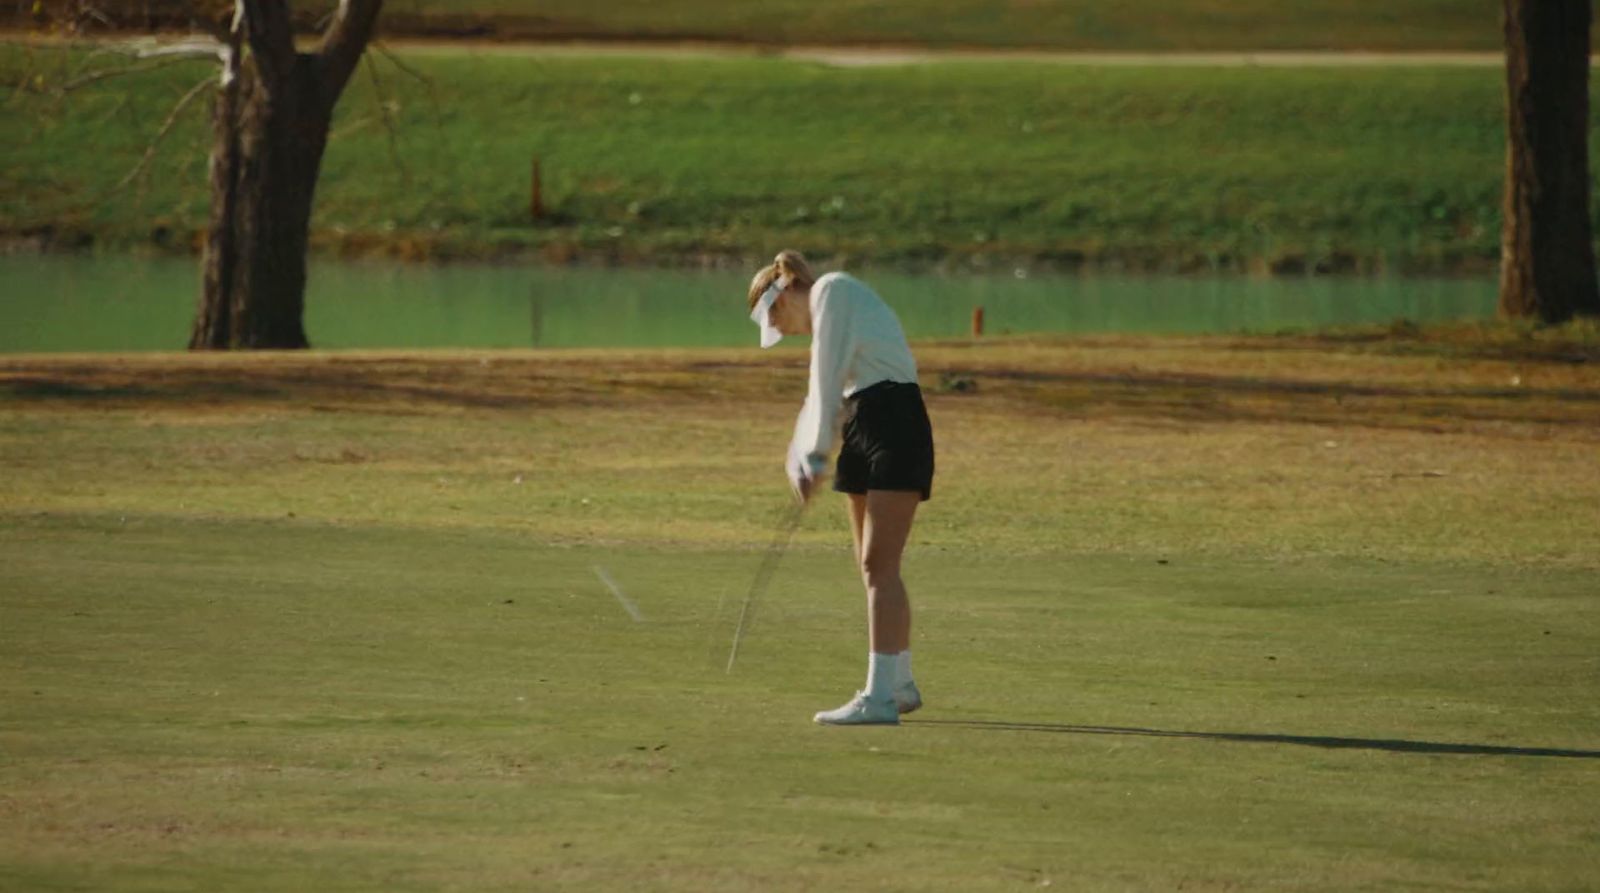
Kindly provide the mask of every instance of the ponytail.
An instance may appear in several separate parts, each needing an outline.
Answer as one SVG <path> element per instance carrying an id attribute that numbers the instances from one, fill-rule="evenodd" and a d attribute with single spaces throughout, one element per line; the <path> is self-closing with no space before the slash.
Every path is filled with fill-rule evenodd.
<path id="1" fill-rule="evenodd" d="M 796 250 L 786 249 L 777 254 L 772 264 L 759 270 L 752 279 L 747 296 L 748 306 L 753 309 L 756 303 L 772 284 L 780 278 L 787 277 L 792 288 L 796 287 L 808 291 L 815 282 L 816 278 L 805 258 Z"/>

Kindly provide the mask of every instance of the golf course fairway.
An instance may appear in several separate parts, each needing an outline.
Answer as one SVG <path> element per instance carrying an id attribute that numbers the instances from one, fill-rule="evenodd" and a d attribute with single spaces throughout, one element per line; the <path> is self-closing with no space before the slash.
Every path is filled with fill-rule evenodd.
<path id="1" fill-rule="evenodd" d="M 1443 332 L 1172 338 L 1005 339 L 916 346 L 939 447 L 939 475 L 905 557 L 924 707 L 897 728 L 817 728 L 809 717 L 848 698 L 864 674 L 863 607 L 841 500 L 828 493 L 812 509 L 761 602 L 733 673 L 723 673 L 736 610 L 784 504 L 782 447 L 805 386 L 803 350 L 551 351 L 0 357 L 0 889 L 24 890 L 1023 890 L 1582 890 L 1600 871 L 1600 549 L 1600 377 L 1593 329 L 1519 331 L 1490 327 Z M 636 621 L 599 577 L 599 567 L 638 609 Z"/>

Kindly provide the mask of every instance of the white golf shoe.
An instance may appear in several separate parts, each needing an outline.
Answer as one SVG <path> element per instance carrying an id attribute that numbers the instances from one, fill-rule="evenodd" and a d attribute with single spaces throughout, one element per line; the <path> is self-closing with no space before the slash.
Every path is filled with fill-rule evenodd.
<path id="1" fill-rule="evenodd" d="M 909 681 L 895 688 L 893 697 L 898 713 L 902 715 L 914 712 L 922 706 L 922 699 L 919 691 L 913 680 Z"/>
<path id="2" fill-rule="evenodd" d="M 868 698 L 865 692 L 859 692 L 846 704 L 836 709 L 815 714 L 815 723 L 830 725 L 895 725 L 899 723 L 899 712 L 896 701 L 892 698 L 879 700 Z"/>

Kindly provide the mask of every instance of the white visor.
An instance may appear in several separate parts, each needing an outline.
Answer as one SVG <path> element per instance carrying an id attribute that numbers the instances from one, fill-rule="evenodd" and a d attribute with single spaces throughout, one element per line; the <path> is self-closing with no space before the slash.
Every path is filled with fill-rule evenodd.
<path id="1" fill-rule="evenodd" d="M 789 285 L 789 277 L 780 277 L 771 284 L 758 300 L 750 314 L 750 319 L 760 327 L 760 346 L 765 349 L 773 346 L 781 341 L 783 334 L 771 323 L 770 310 L 773 304 Z"/>

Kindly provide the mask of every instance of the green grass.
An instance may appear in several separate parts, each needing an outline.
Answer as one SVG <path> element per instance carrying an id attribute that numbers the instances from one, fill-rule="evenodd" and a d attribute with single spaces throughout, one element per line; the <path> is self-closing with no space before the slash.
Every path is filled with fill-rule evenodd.
<path id="1" fill-rule="evenodd" d="M 1595 868 L 1593 707 L 1586 697 L 1599 630 L 1587 573 L 1314 562 L 1294 566 L 914 552 L 927 720 L 892 731 L 808 728 L 809 713 L 845 697 L 861 672 L 859 599 L 841 551 L 797 553 L 770 595 L 735 676 L 722 677 L 707 652 L 729 629 L 708 623 L 716 594 L 744 583 L 757 559 L 751 553 L 539 546 L 516 536 L 276 522 L 78 517 L 10 526 L 4 551 L 7 835 L 0 843 L 0 873 L 14 889 L 539 889 L 587 885 L 665 889 L 1015 889 L 1048 881 L 1072 889 L 1579 889 Z M 647 622 L 632 625 L 588 571 L 602 562 L 641 604 Z M 1520 752 L 1527 748 L 1578 749 L 1576 758 Z"/>
<path id="2" fill-rule="evenodd" d="M 805 375 L 795 354 L 748 351 L 0 357 L 0 873 L 7 889 L 892 889 L 1580 890 L 1598 869 L 1595 678 L 1600 639 L 1592 532 L 1600 522 L 1593 331 L 1527 332 L 1501 330 L 1212 339 L 1033 339 L 918 347 L 940 446 L 940 476 L 907 557 L 926 710 L 901 729 L 821 730 L 807 720 L 860 682 L 862 613 L 842 512 L 831 498 L 811 514 L 759 612 L 736 673 L 720 673 L 736 601 L 753 573 L 782 495 L 775 459 Z M 604 565 L 644 611 L 633 624 L 592 573 Z M 940 391 L 950 377 L 971 378 L 975 390 Z"/>
<path id="3" fill-rule="evenodd" d="M 450 52 L 407 57 L 431 83 L 409 78 L 381 57 L 342 102 L 318 194 L 316 240 L 325 250 L 413 257 L 578 257 L 661 262 L 763 257 L 782 244 L 853 259 L 983 264 L 1016 259 L 1051 265 L 1162 269 L 1489 270 L 1497 262 L 1504 147 L 1501 74 L 1493 69 L 1100 69 L 1021 63 L 972 63 L 850 71 L 781 60 L 470 56 Z M 10 145 L 0 177 L 0 226 L 14 234 L 48 228 L 58 243 L 86 233 L 106 245 L 157 244 L 187 250 L 206 209 L 204 111 L 195 104 L 136 186 L 115 191 L 174 100 L 210 68 L 197 64 L 100 84 L 57 98 L 47 88 L 70 77 L 73 64 L 55 54 L 12 50 L 2 57 L 12 83 L 26 71 L 43 78 L 41 89 L 12 89 L 0 134 Z M 528 220 L 529 166 L 541 159 L 549 220 Z"/>
<path id="4" fill-rule="evenodd" d="M 562 0 L 429 0 L 397 0 L 386 4 L 382 22 L 386 33 L 525 39 L 682 40 L 830 44 L 905 44 L 938 46 L 1025 47 L 1078 50 L 1354 49 L 1361 50 L 1491 50 L 1500 48 L 1500 6 L 1492 0 L 1406 0 L 1354 8 L 1337 0 L 1169 0 L 1127 0 L 1119 3 L 952 0 L 760 0 L 744 3 L 720 3 L 709 0 L 615 0 L 602 4 Z M 157 0 L 107 10 L 130 27 L 141 27 L 147 16 L 183 24 L 192 15 L 191 4 Z M 304 29 L 315 29 L 332 4 L 295 4 Z"/>
<path id="5" fill-rule="evenodd" d="M 421 2 L 405 0 L 387 7 L 390 26 L 424 31 L 430 23 L 482 22 L 495 34 L 507 36 L 649 39 L 702 39 L 829 44 L 877 43 L 1102 50 L 1245 49 L 1499 49 L 1500 8 L 1490 0 L 1409 0 L 1356 10 L 1338 0 L 1228 0 L 1191 0 L 1108 3 L 1017 2 L 1000 4 L 971 0 L 801 2 L 797 0 L 770 0 L 740 4 L 630 0 L 599 5 L 563 0 L 535 4 L 522 0 Z"/>

